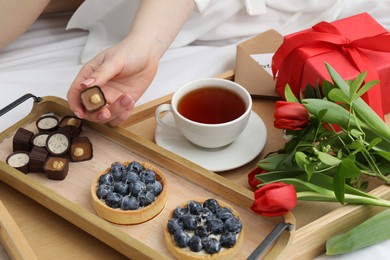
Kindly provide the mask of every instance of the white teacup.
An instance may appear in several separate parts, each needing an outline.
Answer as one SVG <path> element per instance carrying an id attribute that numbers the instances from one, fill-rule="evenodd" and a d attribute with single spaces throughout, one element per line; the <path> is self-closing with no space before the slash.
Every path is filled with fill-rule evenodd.
<path id="1" fill-rule="evenodd" d="M 252 108 L 252 100 L 250 95 L 246 89 L 240 85 L 232 81 L 216 78 L 205 78 L 190 82 L 182 86 L 174 93 L 170 104 L 162 104 L 156 109 L 155 114 L 157 124 L 164 129 L 169 130 L 176 130 L 180 131 L 182 135 L 192 143 L 198 146 L 206 148 L 217 148 L 225 146 L 231 143 L 240 135 L 247 125 L 249 120 Z M 163 112 L 169 112 L 173 115 L 175 126 L 168 125 L 162 118 Z"/>

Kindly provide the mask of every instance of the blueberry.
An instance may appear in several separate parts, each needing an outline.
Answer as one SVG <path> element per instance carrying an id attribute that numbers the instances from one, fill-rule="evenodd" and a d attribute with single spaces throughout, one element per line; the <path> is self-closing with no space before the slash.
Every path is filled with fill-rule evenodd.
<path id="1" fill-rule="evenodd" d="M 203 208 L 199 209 L 197 213 L 198 213 L 198 215 L 201 219 L 204 222 L 208 220 L 209 219 L 214 217 L 214 214 L 207 208 Z"/>
<path id="2" fill-rule="evenodd" d="M 242 227 L 242 222 L 237 218 L 233 216 L 225 221 L 224 227 L 227 232 L 231 232 L 238 233 L 241 231 Z"/>
<path id="3" fill-rule="evenodd" d="M 233 217 L 233 215 L 230 209 L 225 207 L 221 207 L 223 208 L 218 208 L 215 213 L 216 217 L 220 218 L 224 223 L 227 219 L 228 219 L 232 217 Z"/>
<path id="4" fill-rule="evenodd" d="M 201 238 L 197 236 L 193 236 L 193 238 L 192 236 L 188 242 L 188 246 L 192 252 L 200 252 L 202 249 L 202 243 Z"/>
<path id="5" fill-rule="evenodd" d="M 212 213 L 213 211 L 213 213 L 219 208 L 219 204 L 217 200 L 210 198 L 212 199 L 207 199 L 205 202 L 204 200 L 203 207 L 205 207 L 211 210 Z"/>
<path id="6" fill-rule="evenodd" d="M 140 173 L 144 168 L 139 162 L 135 161 L 134 161 L 130 163 L 129 163 L 126 168 L 127 172 L 132 171 L 137 172 L 135 173 Z"/>
<path id="7" fill-rule="evenodd" d="M 146 186 L 146 190 L 151 192 L 156 196 L 158 196 L 160 194 L 163 189 L 162 185 L 160 181 L 156 181 L 152 183 L 148 183 Z"/>
<path id="8" fill-rule="evenodd" d="M 115 182 L 113 191 L 120 194 L 124 196 L 124 195 L 128 195 L 129 193 L 129 185 L 126 183 L 122 181 L 118 181 L 120 182 Z"/>
<path id="9" fill-rule="evenodd" d="M 119 208 L 121 204 L 122 197 L 123 196 L 119 194 L 114 192 L 109 192 L 106 197 L 105 200 L 106 205 L 112 208 Z"/>
<path id="10" fill-rule="evenodd" d="M 213 234 L 222 234 L 224 230 L 224 225 L 223 221 L 217 218 L 211 218 L 213 219 L 209 219 L 206 223 L 208 231 L 209 231 Z"/>
<path id="11" fill-rule="evenodd" d="M 202 239 L 202 245 L 205 252 L 209 254 L 213 254 L 218 253 L 221 249 L 221 245 L 217 239 L 211 237 L 207 237 L 207 238 Z"/>
<path id="12" fill-rule="evenodd" d="M 155 197 L 153 193 L 147 191 L 143 191 L 139 193 L 137 198 L 138 198 L 139 204 L 142 208 L 143 207 L 150 205 L 155 199 Z"/>
<path id="13" fill-rule="evenodd" d="M 206 237 L 210 234 L 209 233 L 206 227 L 207 226 L 200 225 L 202 226 L 197 226 L 195 230 L 195 235 L 196 235 L 202 238 Z"/>
<path id="14" fill-rule="evenodd" d="M 188 243 L 188 242 L 190 238 L 188 234 L 182 230 L 178 230 L 174 233 L 173 237 L 175 242 L 178 247 L 183 248 L 187 247 Z"/>
<path id="15" fill-rule="evenodd" d="M 112 187 L 106 184 L 102 184 L 100 185 L 99 185 L 97 189 L 96 194 L 99 199 L 105 199 L 106 195 L 110 192 L 112 191 Z"/>
<path id="16" fill-rule="evenodd" d="M 139 202 L 135 197 L 128 195 L 127 195 L 123 197 L 121 205 L 121 209 L 124 210 L 135 210 L 139 208 Z"/>
<path id="17" fill-rule="evenodd" d="M 225 248 L 229 248 L 233 247 L 236 243 L 236 234 L 231 232 L 228 232 L 221 235 L 220 240 L 221 246 Z"/>
<path id="18" fill-rule="evenodd" d="M 193 215 L 187 214 L 188 215 L 184 215 L 179 218 L 179 221 L 182 222 L 184 230 L 190 231 L 194 231 L 195 230 L 197 226 L 197 222 L 195 217 Z"/>
<path id="19" fill-rule="evenodd" d="M 141 181 L 142 181 L 146 184 L 152 183 L 156 181 L 156 175 L 154 171 L 150 169 L 145 169 L 144 171 L 140 172 L 140 177 Z"/>
<path id="20" fill-rule="evenodd" d="M 131 182 L 133 183 L 137 181 L 140 181 L 139 173 L 138 175 L 136 172 L 132 171 L 127 171 L 126 176 L 125 174 L 125 178 L 127 182 Z"/>
<path id="21" fill-rule="evenodd" d="M 121 178 L 124 178 L 126 172 L 126 168 L 125 167 L 122 163 L 118 162 L 116 162 L 111 165 L 110 172 L 114 180 L 115 181 L 119 181 L 123 179 Z"/>
<path id="22" fill-rule="evenodd" d="M 99 177 L 98 184 L 100 185 L 104 184 L 108 185 L 112 185 L 113 181 L 113 178 L 111 174 L 109 173 L 105 173 L 107 174 L 104 174 Z"/>
<path id="23" fill-rule="evenodd" d="M 172 234 L 173 234 L 178 230 L 182 230 L 183 228 L 182 224 L 179 220 L 175 218 L 170 218 L 172 219 L 169 219 L 167 226 L 168 227 L 168 231 Z"/>
<path id="24" fill-rule="evenodd" d="M 180 218 L 180 217 L 188 214 L 189 213 L 188 208 L 182 208 L 178 206 L 179 207 L 176 207 L 173 213 L 173 217 L 176 218 Z"/>
<path id="25" fill-rule="evenodd" d="M 145 183 L 144 183 L 140 181 L 137 181 L 133 183 L 133 185 L 131 193 L 132 196 L 137 197 L 140 192 L 146 191 L 146 187 Z"/>
<path id="26" fill-rule="evenodd" d="M 198 211 L 202 208 L 202 204 L 196 201 L 190 200 L 192 201 L 189 201 L 187 206 L 189 209 L 190 213 L 196 215 L 194 214 L 198 214 Z"/>

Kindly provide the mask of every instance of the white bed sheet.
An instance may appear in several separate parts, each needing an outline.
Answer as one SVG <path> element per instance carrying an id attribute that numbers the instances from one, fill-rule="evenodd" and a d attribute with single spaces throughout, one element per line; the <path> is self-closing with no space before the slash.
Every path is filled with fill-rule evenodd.
<path id="1" fill-rule="evenodd" d="M 83 31 L 64 31 L 70 15 L 58 15 L 39 19 L 26 33 L 10 46 L 0 52 L 0 109 L 25 94 L 30 93 L 39 96 L 56 96 L 66 99 L 66 93 L 72 81 L 78 72 L 81 66 L 79 61 L 81 53 L 87 37 L 87 33 Z M 150 87 L 136 105 L 142 104 L 172 92 L 185 82 L 203 77 L 211 77 L 234 68 L 236 45 L 229 45 L 224 47 L 194 46 L 169 50 L 161 60 L 158 74 Z M 317 259 L 390 259 L 390 240 L 353 253 L 337 257 L 322 256 Z M 31 109 L 32 101 L 27 101 L 0 118 L 0 132 L 4 130 L 28 114 Z M 7 259 L 5 254 L 0 247 L 0 259 Z"/>

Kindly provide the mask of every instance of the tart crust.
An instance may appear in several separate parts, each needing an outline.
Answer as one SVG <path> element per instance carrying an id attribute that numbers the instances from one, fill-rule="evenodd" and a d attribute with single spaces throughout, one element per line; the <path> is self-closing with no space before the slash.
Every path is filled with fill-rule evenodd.
<path id="1" fill-rule="evenodd" d="M 156 179 L 160 181 L 163 188 L 161 192 L 153 203 L 145 207 L 140 208 L 136 210 L 128 210 L 116 209 L 108 207 L 104 202 L 97 197 L 96 192 L 98 185 L 98 181 L 100 176 L 109 172 L 110 168 L 108 168 L 104 171 L 96 176 L 96 177 L 93 181 L 91 188 L 92 202 L 94 208 L 98 216 L 110 222 L 117 224 L 137 224 L 145 222 L 151 219 L 156 216 L 162 211 L 166 204 L 167 198 L 167 182 L 165 177 L 161 171 L 150 163 L 142 162 L 141 161 L 141 165 L 145 168 L 153 170 L 156 174 Z M 126 162 L 122 164 L 126 166 L 131 162 Z"/>
<path id="2" fill-rule="evenodd" d="M 166 245 L 169 251 L 176 259 L 191 260 L 203 260 L 207 259 L 214 260 L 220 260 L 233 259 L 240 250 L 244 240 L 244 225 L 242 228 L 237 238 L 236 244 L 231 248 L 222 248 L 221 251 L 215 254 L 209 254 L 204 252 L 203 250 L 199 252 L 193 252 L 188 248 L 181 248 L 176 245 L 172 235 L 168 230 L 167 224 L 164 228 L 164 233 Z M 220 206 L 221 207 L 225 207 L 230 208 L 234 216 L 238 218 L 242 221 L 237 211 L 230 205 L 224 202 L 217 200 Z M 206 199 L 198 199 L 194 200 L 203 204 Z M 178 205 L 181 207 L 185 207 L 188 202 Z M 169 220 L 173 215 L 173 210 L 169 215 Z"/>

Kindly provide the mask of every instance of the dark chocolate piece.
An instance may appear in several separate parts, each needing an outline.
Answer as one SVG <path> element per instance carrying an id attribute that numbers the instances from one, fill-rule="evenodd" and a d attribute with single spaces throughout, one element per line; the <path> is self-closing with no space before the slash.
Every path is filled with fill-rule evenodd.
<path id="1" fill-rule="evenodd" d="M 57 131 L 56 132 L 52 132 L 48 137 L 46 143 L 46 148 L 50 154 L 57 156 L 58 155 L 62 155 L 67 153 L 70 147 L 70 138 L 66 133 Z"/>
<path id="2" fill-rule="evenodd" d="M 28 130 L 23 128 L 19 128 L 16 132 L 13 138 L 13 150 L 14 152 L 19 151 L 25 151 L 29 152 L 30 151 L 32 146 L 31 141 L 32 136 L 33 138 L 34 133 Z"/>
<path id="3" fill-rule="evenodd" d="M 47 177 L 48 178 L 54 180 L 63 180 L 67 176 L 69 169 L 69 161 L 67 158 L 63 157 L 49 157 L 44 165 L 44 171 Z"/>
<path id="4" fill-rule="evenodd" d="M 86 110 L 86 111 L 91 112 L 95 111 L 102 107 L 106 105 L 106 100 L 103 92 L 100 87 L 95 85 L 83 91 L 80 96 L 81 100 L 82 103 Z"/>
<path id="5" fill-rule="evenodd" d="M 59 126 L 59 122 L 58 118 L 53 115 L 45 115 L 47 116 L 43 116 L 36 121 L 36 125 L 37 129 L 41 132 L 52 132 L 57 130 Z"/>
<path id="6" fill-rule="evenodd" d="M 78 137 L 72 139 L 72 143 L 70 149 L 69 155 L 70 157 L 70 161 L 75 162 L 85 161 L 88 160 L 92 159 L 93 155 L 93 149 L 92 144 L 89 139 L 88 137 Z"/>
<path id="7" fill-rule="evenodd" d="M 13 152 L 8 156 L 6 160 L 7 164 L 16 169 L 26 174 L 28 173 L 29 169 L 29 154 L 26 152 Z"/>
<path id="8" fill-rule="evenodd" d="M 34 134 L 32 138 L 31 137 L 31 142 L 33 146 L 42 147 L 42 148 L 46 147 L 46 141 L 49 134 L 48 132 L 39 132 L 35 134 Z"/>
<path id="9" fill-rule="evenodd" d="M 43 147 L 34 146 L 31 151 L 29 156 L 30 156 L 29 168 L 29 172 L 39 173 L 43 173 L 43 167 L 48 156 L 48 151 Z"/>
<path id="10" fill-rule="evenodd" d="M 60 126 L 59 131 L 62 131 L 69 134 L 70 137 L 78 137 L 80 134 L 82 130 L 83 124 L 83 120 L 74 116 L 65 116 L 60 122 Z"/>

